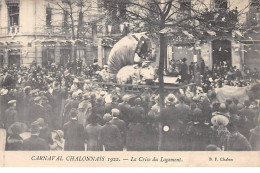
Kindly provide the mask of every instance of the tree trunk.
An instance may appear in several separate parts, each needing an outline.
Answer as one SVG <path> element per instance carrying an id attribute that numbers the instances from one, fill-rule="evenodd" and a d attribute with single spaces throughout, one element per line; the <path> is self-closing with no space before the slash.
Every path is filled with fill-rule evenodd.
<path id="1" fill-rule="evenodd" d="M 160 103 L 160 107 L 161 109 L 164 108 L 164 77 L 163 79 L 164 74 L 165 58 L 165 38 L 164 34 L 160 33 L 160 51 L 159 66 L 158 70 L 159 80 L 159 87 Z"/>
<path id="2" fill-rule="evenodd" d="M 158 70 L 159 80 L 159 86 L 160 110 L 160 118 L 161 116 L 161 111 L 164 107 L 164 77 L 163 79 L 164 74 L 165 58 L 165 37 L 163 33 L 160 33 L 159 37 L 160 47 L 160 51 L 159 66 Z M 159 125 L 159 132 L 158 149 L 159 151 L 162 150 L 162 126 L 160 122 Z M 161 31 L 165 26 L 165 24 L 166 23 L 162 22 L 160 27 Z M 161 20 L 163 21 L 165 20 Z"/>

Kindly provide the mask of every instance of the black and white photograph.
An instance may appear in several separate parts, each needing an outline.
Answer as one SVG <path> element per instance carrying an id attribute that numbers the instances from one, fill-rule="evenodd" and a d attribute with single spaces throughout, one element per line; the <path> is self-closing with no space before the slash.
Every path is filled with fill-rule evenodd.
<path id="1" fill-rule="evenodd" d="M 224 152 L 231 151 L 260 151 L 260 0 L 255 0 L 0 0 L 0 146 L 0 151 L 94 151 L 126 151 L 154 151 L 182 151 Z"/>

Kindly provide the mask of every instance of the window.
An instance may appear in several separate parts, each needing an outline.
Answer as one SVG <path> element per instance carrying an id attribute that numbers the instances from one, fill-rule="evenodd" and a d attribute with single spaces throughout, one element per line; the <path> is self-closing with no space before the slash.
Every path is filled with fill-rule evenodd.
<path id="1" fill-rule="evenodd" d="M 51 25 L 52 15 L 52 9 L 49 7 L 47 7 L 46 10 L 46 25 L 49 26 Z"/>
<path id="2" fill-rule="evenodd" d="M 18 26 L 19 24 L 19 3 L 9 3 L 7 4 L 9 19 L 9 26 Z"/>
<path id="3" fill-rule="evenodd" d="M 78 48 L 76 51 L 76 57 L 83 60 L 85 59 L 85 49 Z"/>
<path id="4" fill-rule="evenodd" d="M 220 9 L 227 9 L 228 8 L 228 4 L 227 0 L 215 0 L 215 8 Z"/>

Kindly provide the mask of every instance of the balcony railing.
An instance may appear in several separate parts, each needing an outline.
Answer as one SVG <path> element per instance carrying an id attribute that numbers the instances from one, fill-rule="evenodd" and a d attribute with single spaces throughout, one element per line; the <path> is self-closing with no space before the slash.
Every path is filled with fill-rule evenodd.
<path id="1" fill-rule="evenodd" d="M 10 26 L 8 29 L 8 33 L 12 35 L 14 34 L 18 34 L 20 29 L 20 26 Z"/>
<path id="2" fill-rule="evenodd" d="M 22 26 L 12 26 L 8 27 L 4 27 L 0 28 L 0 36 L 14 36 L 18 34 L 19 34 L 20 30 L 20 27 Z"/>

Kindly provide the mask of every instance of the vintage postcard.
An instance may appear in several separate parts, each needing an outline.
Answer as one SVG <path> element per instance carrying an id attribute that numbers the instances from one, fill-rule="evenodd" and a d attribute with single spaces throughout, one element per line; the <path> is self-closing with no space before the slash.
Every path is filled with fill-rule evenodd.
<path id="1" fill-rule="evenodd" d="M 214 167 L 260 167 L 260 0 L 254 0 L 0 0 L 0 167 L 36 167 L 41 166 L 64 167 L 119 167 L 123 166 L 140 167 L 189 167 L 193 166 Z"/>

